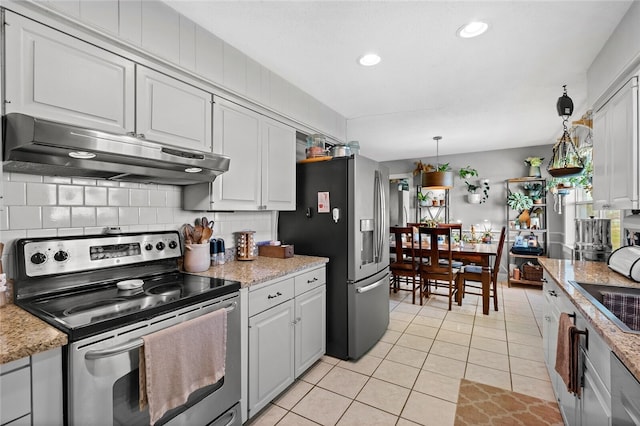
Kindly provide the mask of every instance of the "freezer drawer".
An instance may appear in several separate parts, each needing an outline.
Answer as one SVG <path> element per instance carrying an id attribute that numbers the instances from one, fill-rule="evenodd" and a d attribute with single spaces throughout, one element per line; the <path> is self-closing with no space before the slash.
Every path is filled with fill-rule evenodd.
<path id="1" fill-rule="evenodd" d="M 389 323 L 389 270 L 385 270 L 368 279 L 348 285 L 348 294 L 349 302 L 348 306 L 349 316 L 349 359 L 358 359 L 374 346 L 386 331 Z"/>

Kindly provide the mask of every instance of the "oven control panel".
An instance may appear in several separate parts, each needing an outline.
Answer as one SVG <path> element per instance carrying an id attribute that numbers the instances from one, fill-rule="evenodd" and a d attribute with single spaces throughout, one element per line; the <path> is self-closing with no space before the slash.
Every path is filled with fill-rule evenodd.
<path id="1" fill-rule="evenodd" d="M 17 244 L 18 250 L 22 252 L 19 258 L 23 265 L 27 276 L 33 277 L 64 273 L 94 270 L 114 266 L 121 266 L 165 259 L 179 258 L 182 254 L 179 233 L 175 231 L 158 232 L 135 234 L 104 235 L 40 239 L 31 239 L 19 240 Z"/>

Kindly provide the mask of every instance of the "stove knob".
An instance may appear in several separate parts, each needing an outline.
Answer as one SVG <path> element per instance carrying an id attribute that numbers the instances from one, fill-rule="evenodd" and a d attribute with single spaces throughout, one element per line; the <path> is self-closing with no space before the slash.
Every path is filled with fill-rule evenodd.
<path id="1" fill-rule="evenodd" d="M 147 243 L 145 246 L 145 248 L 148 252 L 149 251 L 153 249 L 153 245 L 151 243 Z"/>
<path id="2" fill-rule="evenodd" d="M 175 249 L 177 246 L 177 242 L 173 240 L 171 241 L 170 241 L 168 245 L 170 249 Z"/>
<path id="3" fill-rule="evenodd" d="M 69 254 L 65 251 L 61 250 L 54 254 L 54 260 L 59 261 L 57 262 L 62 262 L 68 259 Z"/>
<path id="4" fill-rule="evenodd" d="M 45 262 L 47 258 L 46 259 L 46 255 L 40 252 L 36 252 L 38 253 L 33 254 L 30 259 L 32 263 L 37 265 Z"/>
<path id="5" fill-rule="evenodd" d="M 162 242 L 158 242 L 156 245 L 157 250 L 161 251 L 165 248 L 165 244 Z"/>

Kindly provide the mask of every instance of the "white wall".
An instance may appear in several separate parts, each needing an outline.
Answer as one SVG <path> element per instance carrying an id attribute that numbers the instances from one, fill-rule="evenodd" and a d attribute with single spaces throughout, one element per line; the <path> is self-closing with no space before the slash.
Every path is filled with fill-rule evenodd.
<path id="1" fill-rule="evenodd" d="M 138 232 L 162 230 L 177 230 L 185 223 L 193 224 L 195 219 L 206 215 L 208 219 L 215 221 L 214 236 L 224 238 L 228 250 L 235 246 L 234 232 L 242 230 L 256 230 L 256 241 L 273 239 L 273 212 L 253 212 L 219 213 L 185 211 L 181 209 L 181 190 L 179 186 L 131 183 L 81 178 L 52 177 L 14 173 L 3 173 L 4 206 L 0 212 L 0 239 L 5 245 L 2 261 L 9 278 L 13 276 L 14 261 L 13 243 L 17 238 L 100 234 L 107 227 L 120 227 L 123 232 Z"/>

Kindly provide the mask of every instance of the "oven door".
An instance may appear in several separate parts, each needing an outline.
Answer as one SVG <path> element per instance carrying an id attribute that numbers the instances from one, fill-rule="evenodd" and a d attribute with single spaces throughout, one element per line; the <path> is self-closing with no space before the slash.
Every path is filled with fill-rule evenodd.
<path id="1" fill-rule="evenodd" d="M 227 309 L 227 343 L 225 376 L 215 384 L 199 389 L 191 394 L 187 403 L 168 412 L 155 425 L 207 425 L 228 412 L 240 399 L 240 309 L 238 293 L 191 306 L 125 327 L 70 344 L 66 360 L 66 392 L 67 420 L 70 425 L 150 425 L 148 407 L 141 411 L 139 407 L 139 350 L 142 336 L 220 309 Z M 231 415 L 228 424 L 240 424 L 240 417 Z"/>

